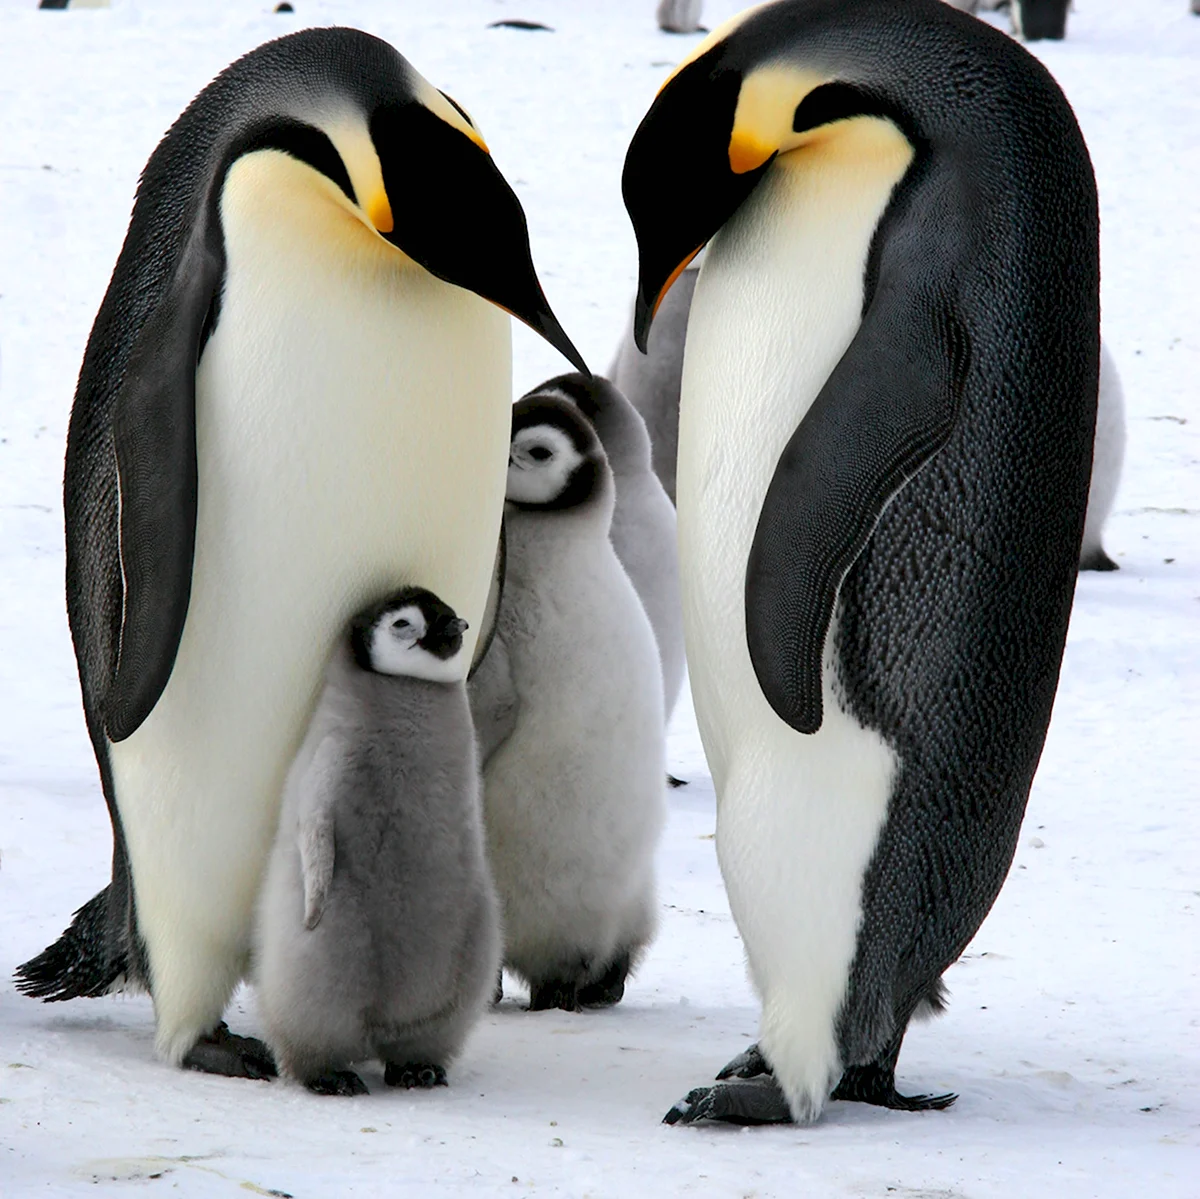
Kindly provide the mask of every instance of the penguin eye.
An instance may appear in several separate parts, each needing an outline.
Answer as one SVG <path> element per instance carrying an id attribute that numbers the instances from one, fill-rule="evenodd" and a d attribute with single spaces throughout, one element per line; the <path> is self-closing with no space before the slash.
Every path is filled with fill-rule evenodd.
<path id="1" fill-rule="evenodd" d="M 397 631 L 403 631 L 409 629 L 411 626 L 409 621 L 404 618 L 399 618 L 392 622 L 392 628 Z"/>
<path id="2" fill-rule="evenodd" d="M 545 461 L 552 457 L 552 451 L 546 447 L 541 445 L 533 447 L 529 452 L 532 458 L 538 461 Z"/>

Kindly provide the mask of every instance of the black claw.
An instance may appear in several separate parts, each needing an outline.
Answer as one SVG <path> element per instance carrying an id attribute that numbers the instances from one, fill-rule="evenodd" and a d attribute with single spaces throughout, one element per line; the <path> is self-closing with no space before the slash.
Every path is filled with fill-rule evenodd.
<path id="1" fill-rule="evenodd" d="M 579 1000 L 577 983 L 560 980 L 549 980 L 531 984 L 529 1011 L 537 1011 L 557 1009 L 572 1012 L 581 1012 L 582 1008 Z"/>
<path id="2" fill-rule="evenodd" d="M 369 1094 L 368 1088 L 357 1074 L 348 1070 L 332 1070 L 312 1078 L 305 1083 L 306 1088 L 316 1094 L 327 1096 L 355 1096 Z"/>
<path id="3" fill-rule="evenodd" d="M 669 1124 L 690 1124 L 705 1120 L 717 1121 L 742 1125 L 756 1125 L 794 1122 L 793 1118 L 781 1088 L 772 1077 L 760 1077 L 695 1088 L 682 1100 L 676 1103 L 664 1116 L 663 1122 Z"/>
<path id="4" fill-rule="evenodd" d="M 223 1020 L 211 1034 L 200 1038 L 184 1058 L 182 1064 L 186 1068 L 222 1076 L 266 1080 L 277 1077 L 277 1069 L 269 1047 L 257 1038 L 239 1036 L 230 1032 Z"/>
<path id="5" fill-rule="evenodd" d="M 855 1101 L 902 1111 L 945 1110 L 957 1100 L 957 1094 L 905 1096 L 896 1091 L 893 1072 L 874 1065 L 849 1067 L 831 1096 L 835 1100 Z"/>
<path id="6" fill-rule="evenodd" d="M 387 1086 L 409 1089 L 431 1089 L 436 1086 L 448 1086 L 447 1074 L 442 1066 L 430 1063 L 404 1063 L 386 1062 L 385 1067 L 385 1082 Z"/>
<path id="7" fill-rule="evenodd" d="M 749 1078 L 765 1075 L 773 1075 L 773 1069 L 762 1054 L 756 1043 L 731 1060 L 715 1077 L 719 1080 L 734 1078 Z"/>

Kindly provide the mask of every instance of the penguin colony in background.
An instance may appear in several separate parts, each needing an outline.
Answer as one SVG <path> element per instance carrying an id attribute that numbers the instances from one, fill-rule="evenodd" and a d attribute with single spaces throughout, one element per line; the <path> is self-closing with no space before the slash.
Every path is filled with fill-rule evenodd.
<path id="1" fill-rule="evenodd" d="M 465 654 L 471 654 L 490 585 L 504 497 L 511 388 L 510 311 L 583 366 L 549 309 L 531 263 L 524 214 L 471 119 L 385 43 L 353 29 L 311 29 L 265 44 L 231 65 L 197 96 L 153 152 L 141 179 L 129 231 L 87 346 L 70 423 L 65 472 L 68 612 L 91 736 L 114 829 L 113 883 L 80 911 L 61 941 L 21 969 L 26 992 L 51 999 L 99 993 L 120 985 L 144 985 L 154 998 L 158 1052 L 165 1060 L 233 1074 L 270 1072 L 269 1058 L 259 1043 L 230 1036 L 219 1022 L 229 995 L 248 967 L 252 914 L 276 828 L 284 778 L 315 704 L 327 659 L 351 616 L 380 596 L 418 579 L 470 622 Z"/>
<path id="2" fill-rule="evenodd" d="M 690 314 L 682 381 L 677 494 L 685 628 L 693 701 L 718 797 L 717 853 L 763 1010 L 758 1047 L 729 1064 L 726 1081 L 693 1090 L 666 1119 L 813 1120 L 832 1096 L 909 1109 L 946 1106 L 952 1096 L 901 1096 L 894 1067 L 909 1019 L 942 1006 L 941 976 L 976 931 L 1005 879 L 1048 723 L 1066 634 L 1086 505 L 1099 364 L 1098 204 L 1087 150 L 1066 100 L 1045 69 L 1011 39 L 937 0 L 788 0 L 750 10 L 702 42 L 663 87 L 629 146 L 622 185 L 641 256 L 634 334 L 643 348 L 659 300 L 687 261 L 708 243 Z"/>
<path id="3" fill-rule="evenodd" d="M 545 386 L 514 405 L 507 490 L 505 582 L 491 645 L 469 687 L 483 754 L 484 804 L 489 856 L 501 900 L 505 966 L 530 983 L 530 1009 L 606 1006 L 621 1000 L 628 973 L 653 935 L 656 919 L 653 854 L 665 815 L 663 795 L 665 767 L 661 670 L 653 629 L 609 538 L 614 504 L 613 475 L 596 432 L 577 407 Z"/>
<path id="4" fill-rule="evenodd" d="M 322 1094 L 360 1094 L 368 1089 L 348 1064 L 372 1056 L 383 1059 L 387 1085 L 426 1087 L 446 1083 L 445 1066 L 457 1053 L 490 996 L 500 961 L 498 906 L 484 850 L 475 738 L 464 685 L 463 621 L 435 595 L 408 587 L 359 614 L 333 654 L 314 716 L 285 784 L 280 824 L 260 898 L 255 940 L 256 981 L 268 1042 L 281 1072 Z"/>
<path id="5" fill-rule="evenodd" d="M 509 409 L 508 310 L 584 367 L 546 305 L 519 206 L 470 118 L 385 44 L 350 29 L 293 34 L 231 66 L 183 114 L 148 162 L 124 246 L 86 351 L 68 437 L 65 494 L 68 610 L 93 744 L 114 829 L 113 881 L 22 971 L 21 989 L 48 999 L 149 988 L 165 1060 L 232 1075 L 274 1071 L 271 1050 L 220 1021 L 254 946 L 269 1038 L 285 1073 L 327 1093 L 356 1093 L 355 1058 L 380 1055 L 399 1085 L 436 1085 L 459 1048 L 500 960 L 487 866 L 480 855 L 476 758 L 482 764 L 487 857 L 503 914 L 503 961 L 530 983 L 532 1008 L 614 1004 L 654 928 L 653 849 L 663 820 L 663 685 L 676 676 L 631 578 L 637 548 L 628 529 L 660 538 L 669 510 L 651 481 L 646 429 L 615 388 L 563 375 Z M 640 247 L 633 339 L 644 351 L 656 310 L 704 246 L 682 348 L 677 494 L 683 612 L 698 720 L 718 794 L 718 855 L 763 1011 L 759 1042 L 669 1111 L 668 1122 L 815 1119 L 831 1095 L 909 1110 L 945 1107 L 954 1097 L 900 1095 L 894 1069 L 909 1019 L 942 1006 L 941 972 L 958 956 L 990 908 L 1009 864 L 1048 723 L 1082 540 L 1098 386 L 1098 226 L 1094 179 L 1066 99 L 1038 62 L 991 28 L 935 0 L 781 0 L 728 22 L 690 54 L 639 126 L 625 162 L 624 194 Z M 453 825 L 389 849 L 366 868 L 381 823 L 455 810 Z M 676 585 L 662 572 L 635 581 L 644 597 Z M 638 512 L 624 533 L 613 524 L 614 503 Z"/>

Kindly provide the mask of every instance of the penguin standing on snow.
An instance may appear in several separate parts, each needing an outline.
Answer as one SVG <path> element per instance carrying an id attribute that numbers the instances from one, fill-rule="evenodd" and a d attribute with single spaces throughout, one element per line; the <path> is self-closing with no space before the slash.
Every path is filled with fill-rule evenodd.
<path id="1" fill-rule="evenodd" d="M 591 423 L 598 436 L 614 478 L 615 499 L 610 536 L 613 547 L 636 590 L 655 633 L 662 665 L 665 719 L 669 721 L 683 683 L 685 664 L 674 507 L 652 467 L 650 440 L 643 419 L 617 387 L 600 377 L 574 373 L 553 378 L 527 393 L 526 398 L 560 396 L 575 404 Z"/>
<path id="2" fill-rule="evenodd" d="M 594 429 L 570 401 L 535 394 L 517 402 L 513 414 L 505 523 L 507 547 L 506 574 L 493 639 L 469 686 L 473 714 L 480 729 L 488 852 L 502 906 L 505 965 L 530 983 L 530 1010 L 610 1005 L 621 1000 L 627 975 L 652 936 L 656 922 L 653 856 L 664 818 L 664 740 L 661 674 L 653 630 L 609 539 L 614 490 L 612 475 Z"/>
<path id="3" fill-rule="evenodd" d="M 1013 40 L 937 0 L 789 0 L 756 8 L 712 34 L 664 85 L 629 147 L 622 186 L 641 252 L 635 335 L 643 346 L 660 295 L 690 256 L 709 243 L 693 301 L 683 374 L 677 491 L 685 628 L 693 699 L 718 798 L 717 851 L 763 1012 L 758 1047 L 727 1067 L 728 1082 L 694 1090 L 667 1119 L 813 1120 L 832 1096 L 911 1110 L 946 1106 L 952 1096 L 904 1097 L 895 1088 L 895 1066 L 909 1019 L 942 1006 L 941 974 L 960 954 L 992 905 L 1008 870 L 1051 713 L 1074 589 L 1090 469 L 1099 353 L 1097 197 L 1088 154 L 1069 105 L 1045 69 Z"/>
<path id="4" fill-rule="evenodd" d="M 384 1060 L 387 1085 L 431 1087 L 446 1082 L 445 1068 L 486 1006 L 501 959 L 497 900 L 484 855 L 480 791 L 474 733 L 464 685 L 463 620 L 437 597 L 419 588 L 406 588 L 360 614 L 332 657 L 313 719 L 285 784 L 279 830 L 265 878 L 255 937 L 255 973 L 267 1038 L 281 1072 L 324 1094 L 365 1094 L 365 1084 L 346 1066 L 370 1055 Z"/>
<path id="5" fill-rule="evenodd" d="M 160 1057 L 215 1072 L 260 1076 L 273 1069 L 261 1044 L 229 1035 L 220 1015 L 247 966 L 253 909 L 277 824 L 282 785 L 317 698 L 326 661 L 347 620 L 373 598 L 419 577 L 479 630 L 492 574 L 502 510 L 510 415 L 511 311 L 582 365 L 550 311 L 531 264 L 524 214 L 469 117 L 385 43 L 353 29 L 316 28 L 278 39 L 239 59 L 201 92 L 164 137 L 143 172 L 127 237 L 88 343 L 70 422 L 64 484 L 68 609 L 89 728 L 114 829 L 113 884 L 83 908 L 58 943 L 21 968 L 22 989 L 47 1000 L 99 994 L 123 983 L 147 986 L 154 1000 Z"/>

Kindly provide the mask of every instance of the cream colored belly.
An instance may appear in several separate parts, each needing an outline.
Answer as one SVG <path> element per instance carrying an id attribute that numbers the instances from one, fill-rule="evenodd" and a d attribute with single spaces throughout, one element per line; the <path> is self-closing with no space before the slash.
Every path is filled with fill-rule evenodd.
<path id="1" fill-rule="evenodd" d="M 862 121 L 863 130 L 815 150 L 798 151 L 782 158 L 709 247 L 691 309 L 683 377 L 677 490 L 685 630 L 695 709 L 718 796 L 718 851 L 732 906 L 764 1006 L 762 1042 L 797 1113 L 818 1110 L 838 1072 L 834 1025 L 852 958 L 860 913 L 861 880 L 885 816 L 895 763 L 888 745 L 842 710 L 832 688 L 832 660 L 827 644 L 822 729 L 808 737 L 790 728 L 769 707 L 757 682 L 746 646 L 745 571 L 762 504 L 780 454 L 859 328 L 867 250 L 887 198 L 909 162 L 908 144 L 883 121 Z"/>
<path id="2" fill-rule="evenodd" d="M 158 705 L 134 735 L 110 749 L 118 799 L 132 861 L 140 930 L 148 945 L 163 1053 L 176 1052 L 167 1024 L 184 1022 L 199 976 L 243 971 L 252 907 L 274 832 L 284 777 L 307 724 L 331 647 L 354 611 L 401 585 L 418 583 L 436 592 L 478 629 L 487 594 L 503 499 L 510 415 L 509 318 L 488 303 L 368 246 L 352 271 L 344 258 L 309 259 L 302 272 L 281 273 L 269 230 L 242 227 L 226 193 L 227 284 L 218 327 L 202 358 L 197 381 L 198 514 L 190 606 L 174 669 Z"/>

